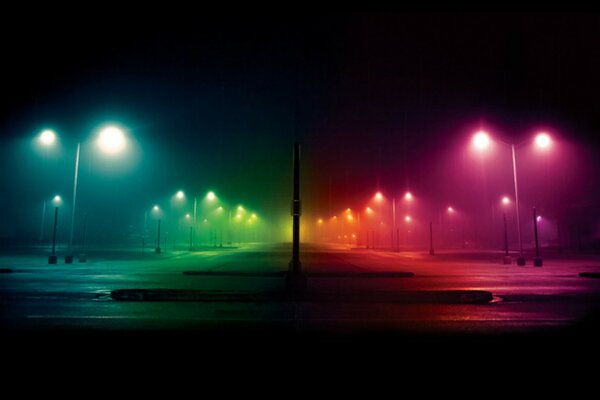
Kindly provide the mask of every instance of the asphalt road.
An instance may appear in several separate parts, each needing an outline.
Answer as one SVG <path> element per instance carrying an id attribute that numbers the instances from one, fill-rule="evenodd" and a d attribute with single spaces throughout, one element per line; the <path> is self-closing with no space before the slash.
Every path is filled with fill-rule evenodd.
<path id="1" fill-rule="evenodd" d="M 600 279 L 579 277 L 579 272 L 600 272 L 600 259 L 596 257 L 546 257 L 544 267 L 504 265 L 499 252 L 440 252 L 434 256 L 421 252 L 391 252 L 328 246 L 303 246 L 302 265 L 308 276 L 308 292 L 333 294 L 333 300 L 323 301 L 315 297 L 297 301 L 283 300 L 277 297 L 255 300 L 257 295 L 280 293 L 286 288 L 281 274 L 285 272 L 290 258 L 289 246 L 253 244 L 231 249 L 208 249 L 198 252 L 177 252 L 158 255 L 132 251 L 90 252 L 88 264 L 48 265 L 43 255 L 12 254 L 0 256 L 0 268 L 11 268 L 12 272 L 0 274 L 0 321 L 4 334 L 35 334 L 41 332 L 112 333 L 116 332 L 184 334 L 188 332 L 235 336 L 250 333 L 258 335 L 269 334 L 321 335 L 330 338 L 360 337 L 371 334 L 400 335 L 454 335 L 458 337 L 506 334 L 526 336 L 569 332 L 596 334 L 600 299 Z M 161 289 L 186 290 L 207 295 L 199 301 L 115 301 L 110 292 L 121 289 Z M 399 293 L 429 293 L 464 290 L 490 291 L 494 297 L 490 303 L 476 304 L 437 302 L 436 298 L 406 302 L 393 296 Z M 372 273 L 413 272 L 415 277 L 368 277 Z"/>

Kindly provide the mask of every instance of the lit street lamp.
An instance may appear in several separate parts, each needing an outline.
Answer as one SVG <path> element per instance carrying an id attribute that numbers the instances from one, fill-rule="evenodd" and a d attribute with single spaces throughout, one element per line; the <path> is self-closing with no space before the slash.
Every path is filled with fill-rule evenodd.
<path id="1" fill-rule="evenodd" d="M 126 145 L 126 138 L 121 128 L 111 125 L 101 128 L 97 138 L 97 144 L 100 150 L 105 153 L 111 155 L 119 153 L 125 149 Z M 72 246 L 73 238 L 76 203 L 77 188 L 78 184 L 79 166 L 81 147 L 81 142 L 77 143 L 76 153 L 74 174 L 73 195 L 71 225 L 69 238 L 68 253 L 65 257 L 65 263 L 69 264 L 73 262 L 73 255 Z M 56 134 L 50 130 L 45 130 L 40 133 L 39 140 L 45 146 L 52 146 L 56 140 Z"/>
<path id="2" fill-rule="evenodd" d="M 507 211 L 503 210 L 503 216 L 504 238 L 504 245 L 505 249 L 504 264 L 511 264 L 512 261 L 510 255 L 509 257 L 508 240 L 507 225 L 506 216 L 506 212 Z M 504 207 L 508 206 L 510 203 L 510 199 L 506 196 L 505 195 L 502 199 L 502 203 Z"/>
<path id="3" fill-rule="evenodd" d="M 155 253 L 161 253 L 160 242 L 160 233 L 161 221 L 160 217 L 161 215 L 161 211 L 160 206 L 156 205 L 152 208 L 152 213 L 157 219 L 157 237 L 156 242 Z"/>
<path id="4" fill-rule="evenodd" d="M 57 264 L 57 257 L 55 253 L 56 237 L 57 228 L 58 212 L 59 207 L 62 202 L 61 196 L 57 195 L 53 198 L 52 203 L 55 207 L 54 220 L 53 229 L 52 250 L 51 254 L 48 259 L 48 264 Z"/>
<path id="5" fill-rule="evenodd" d="M 527 140 L 516 144 L 509 144 L 503 141 L 497 140 L 498 142 L 511 146 L 513 180 L 514 182 L 515 201 L 517 224 L 517 230 L 519 245 L 519 256 L 517 260 L 517 265 L 521 266 L 525 266 L 525 259 L 523 255 L 523 248 L 520 228 L 519 207 L 518 186 L 517 177 L 516 156 L 515 147 L 529 140 Z M 474 135 L 473 140 L 473 144 L 480 152 L 485 150 L 491 145 L 491 140 L 489 136 L 485 131 L 481 130 Z M 535 138 L 535 143 L 538 148 L 544 149 L 549 147 L 551 143 L 551 139 L 547 133 L 541 132 Z"/>

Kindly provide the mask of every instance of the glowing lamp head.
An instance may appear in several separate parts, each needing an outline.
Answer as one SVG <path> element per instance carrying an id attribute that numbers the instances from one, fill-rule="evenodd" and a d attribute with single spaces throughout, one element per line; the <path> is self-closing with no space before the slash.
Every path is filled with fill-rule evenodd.
<path id="1" fill-rule="evenodd" d="M 484 150 L 488 148 L 490 144 L 490 139 L 488 134 L 484 131 L 478 131 L 473 138 L 473 143 L 475 147 L 479 150 Z"/>
<path id="2" fill-rule="evenodd" d="M 383 199 L 383 194 L 382 196 L 381 192 L 377 192 L 374 197 L 375 197 L 376 202 L 377 201 L 382 201 Z"/>
<path id="3" fill-rule="evenodd" d="M 115 126 L 110 126 L 103 128 L 100 132 L 97 143 L 101 150 L 105 153 L 112 155 L 122 152 L 126 146 L 126 139 L 123 130 Z"/>
<path id="4" fill-rule="evenodd" d="M 158 205 L 154 205 L 152 209 L 153 212 L 156 213 L 160 211 L 160 207 Z"/>
<path id="5" fill-rule="evenodd" d="M 347 220 L 350 221 L 352 221 L 353 220 L 353 216 L 350 214 L 347 215 Z"/>
<path id="6" fill-rule="evenodd" d="M 52 204 L 56 207 L 60 206 L 62 203 L 62 198 L 58 195 L 56 195 L 52 200 Z"/>
<path id="7" fill-rule="evenodd" d="M 407 222 L 407 223 L 411 221 L 411 217 L 407 215 L 406 217 L 405 215 L 405 222 Z"/>
<path id="8" fill-rule="evenodd" d="M 450 213 L 454 212 L 454 211 L 453 207 L 449 206 L 447 209 L 448 212 Z"/>
<path id="9" fill-rule="evenodd" d="M 176 198 L 180 200 L 181 200 L 185 197 L 184 192 L 180 190 L 176 194 Z"/>
<path id="10" fill-rule="evenodd" d="M 185 217 L 187 220 L 191 219 L 191 215 L 188 213 L 186 213 Z"/>
<path id="11" fill-rule="evenodd" d="M 255 219 L 253 220 L 257 219 L 257 215 L 254 213 L 251 215 L 251 219 Z"/>
<path id="12" fill-rule="evenodd" d="M 535 139 L 535 143 L 538 148 L 545 149 L 549 147 L 551 143 L 551 141 L 550 136 L 546 133 L 542 132 L 537 135 Z"/>
<path id="13" fill-rule="evenodd" d="M 223 207 L 221 206 L 220 205 L 217 209 L 217 211 L 221 212 L 222 210 L 223 212 Z"/>
<path id="14" fill-rule="evenodd" d="M 51 130 L 47 129 L 47 130 L 42 131 L 39 137 L 40 142 L 45 146 L 49 146 L 53 145 L 56 139 L 56 134 Z"/>
<path id="15" fill-rule="evenodd" d="M 213 191 L 209 191 L 207 194 L 206 198 L 210 201 L 214 201 L 216 198 L 216 196 L 214 192 Z"/>
<path id="16" fill-rule="evenodd" d="M 413 197 L 411 193 L 410 192 L 406 192 L 405 197 L 404 195 L 405 200 L 412 200 Z"/>
<path id="17" fill-rule="evenodd" d="M 503 205 L 507 205 L 510 204 L 510 200 L 509 197 L 505 196 L 502 199 L 502 203 Z"/>
<path id="18" fill-rule="evenodd" d="M 539 222 L 543 219 L 542 218 L 541 216 L 537 216 L 536 219 L 537 222 Z"/>
<path id="19" fill-rule="evenodd" d="M 318 221 L 318 224 L 323 224 L 323 220 L 322 219 L 318 219 L 317 223 Z"/>
<path id="20" fill-rule="evenodd" d="M 372 214 L 374 212 L 372 208 L 368 207 L 366 209 L 366 213 L 368 214 Z"/>
<path id="21" fill-rule="evenodd" d="M 244 210 L 243 206 L 239 205 L 237 208 L 238 213 L 239 212 L 243 212 Z"/>

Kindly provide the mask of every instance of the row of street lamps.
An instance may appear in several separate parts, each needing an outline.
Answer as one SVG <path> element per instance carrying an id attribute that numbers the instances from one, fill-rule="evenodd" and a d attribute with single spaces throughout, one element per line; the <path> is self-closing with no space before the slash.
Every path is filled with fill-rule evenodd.
<path id="1" fill-rule="evenodd" d="M 484 130 L 479 130 L 473 135 L 472 142 L 473 147 L 483 155 L 490 148 L 493 142 L 501 143 L 510 147 L 512 160 L 511 167 L 513 182 L 515 204 L 517 232 L 519 247 L 519 254 L 517 258 L 517 265 L 521 266 L 525 266 L 525 258 L 523 254 L 523 246 L 521 232 L 519 209 L 519 196 L 517 166 L 516 148 L 533 140 L 535 147 L 542 150 L 546 150 L 551 147 L 553 142 L 549 134 L 545 132 L 540 132 L 532 138 L 529 138 L 521 142 L 514 144 L 510 144 L 497 139 L 492 140 L 492 136 Z M 395 250 L 394 241 L 394 235 L 399 249 L 399 230 L 397 226 L 396 208 L 397 209 L 396 197 L 392 197 L 392 222 L 391 247 Z M 539 218 L 534 207 L 534 232 L 536 248 L 536 255 L 534 259 L 534 266 L 543 266 L 543 261 L 539 254 L 539 250 L 537 234 L 537 225 Z M 371 206 L 380 208 L 377 212 L 381 223 L 381 204 L 384 199 L 384 195 L 378 191 L 372 198 L 376 204 Z M 506 226 L 506 216 L 504 212 L 503 218 L 504 222 L 505 263 L 510 263 L 511 261 L 508 255 L 508 242 Z M 408 190 L 402 197 L 408 205 L 413 201 L 413 194 Z M 376 212 L 369 204 L 364 211 L 365 216 L 373 216 Z M 430 254 L 434 254 L 433 250 L 432 235 L 432 225 L 430 222 Z M 355 218 L 348 207 L 345 217 L 350 222 Z M 318 231 L 321 232 L 321 228 L 324 223 L 323 218 L 318 218 L 317 223 Z M 404 218 L 404 222 L 409 223 L 413 220 L 409 212 Z M 511 201 L 506 195 L 502 200 L 503 205 L 508 205 Z M 455 209 L 449 205 L 446 210 L 450 214 L 454 213 Z M 361 211 L 356 213 L 360 231 L 360 223 Z M 335 223 L 337 216 L 333 216 L 330 220 Z M 368 236 L 367 237 L 367 248 L 369 247 Z M 357 245 L 359 240 L 357 237 Z"/>
<path id="2" fill-rule="evenodd" d="M 205 214 L 201 224 L 208 224 L 210 220 L 222 221 L 225 210 L 219 199 L 213 191 L 209 191 L 203 198 L 204 207 L 202 208 Z M 229 216 L 228 220 L 229 234 L 233 236 L 233 223 L 240 223 L 248 216 L 246 220 L 247 224 L 254 225 L 258 222 L 258 217 L 256 213 L 247 211 L 241 204 L 228 211 Z M 186 212 L 183 218 L 189 225 L 189 250 L 195 249 L 196 235 L 196 231 L 198 228 L 198 196 L 194 196 L 193 207 L 193 212 Z M 152 217 L 157 221 L 157 238 L 155 250 L 156 253 L 161 253 L 160 240 L 160 224 L 165 211 L 157 204 L 152 207 L 151 212 Z M 172 198 L 172 201 L 182 204 L 186 198 L 185 192 L 179 189 Z M 223 227 L 221 224 L 220 243 L 219 247 L 223 247 Z M 217 246 L 217 233 L 215 230 L 214 244 Z M 234 241 L 231 236 L 229 242 Z M 231 216 L 233 211 L 235 211 L 235 215 Z"/>

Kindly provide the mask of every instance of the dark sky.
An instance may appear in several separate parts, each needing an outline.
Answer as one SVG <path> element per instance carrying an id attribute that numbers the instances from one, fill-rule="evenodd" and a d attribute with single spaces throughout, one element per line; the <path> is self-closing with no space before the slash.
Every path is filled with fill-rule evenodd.
<path id="1" fill-rule="evenodd" d="M 586 149 L 591 172 L 598 168 L 596 134 L 600 129 L 600 16 L 593 14 L 437 14 L 213 15 L 161 19 L 128 17 L 61 19 L 44 18 L 2 27 L 2 85 L 0 126 L 4 151 L 4 171 L 13 171 L 19 141 L 28 140 L 46 125 L 56 127 L 66 144 L 86 139 L 94 125 L 107 119 L 120 121 L 129 128 L 139 147 L 139 164 L 126 175 L 95 185 L 102 189 L 128 187 L 127 179 L 137 179 L 139 185 L 121 194 L 131 203 L 147 205 L 181 187 L 194 192 L 214 188 L 232 199 L 241 199 L 266 212 L 271 207 L 286 209 L 289 199 L 292 141 L 302 141 L 308 205 L 318 209 L 330 201 L 351 203 L 379 187 L 392 193 L 409 187 L 433 194 L 436 164 L 480 122 L 494 126 L 505 141 L 520 141 L 534 126 L 550 126 L 564 139 Z M 68 172 L 63 180 L 46 179 L 26 193 L 40 197 L 62 185 L 68 193 Z M 27 163 L 20 171 L 37 171 L 36 161 L 21 161 Z M 16 177 L 3 181 L 3 193 L 17 181 Z M 589 184 L 579 195 L 598 196 Z M 17 202 L 5 200 L 9 207 L 18 208 Z"/>

